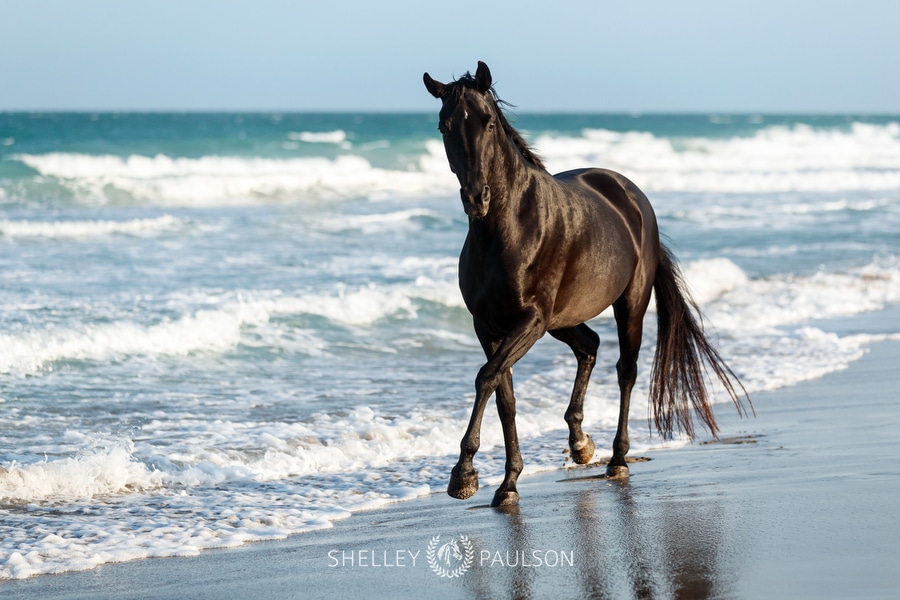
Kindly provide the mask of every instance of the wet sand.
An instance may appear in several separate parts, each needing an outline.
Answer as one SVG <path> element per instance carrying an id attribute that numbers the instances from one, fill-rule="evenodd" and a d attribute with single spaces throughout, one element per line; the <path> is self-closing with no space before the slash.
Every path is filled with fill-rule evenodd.
<path id="1" fill-rule="evenodd" d="M 32 599 L 223 598 L 620 598 L 643 597 L 712 598 L 895 598 L 900 596 L 900 341 L 873 343 L 868 354 L 847 369 L 791 388 L 753 396 L 757 417 L 740 420 L 728 404 L 716 407 L 722 431 L 719 442 L 698 442 L 680 449 L 643 453 L 649 461 L 632 464 L 628 482 L 604 480 L 602 466 L 538 474 L 520 479 L 521 506 L 505 512 L 486 507 L 494 490 L 487 486 L 467 502 L 456 501 L 442 493 L 354 516 L 330 529 L 229 550 L 209 551 L 197 557 L 149 560 L 105 565 L 92 571 L 0 582 L 0 597 Z"/>

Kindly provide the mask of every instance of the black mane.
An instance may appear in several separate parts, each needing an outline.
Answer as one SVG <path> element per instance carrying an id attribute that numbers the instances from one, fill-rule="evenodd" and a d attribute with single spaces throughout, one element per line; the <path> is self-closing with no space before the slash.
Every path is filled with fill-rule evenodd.
<path id="1" fill-rule="evenodd" d="M 502 107 L 512 105 L 499 98 L 493 86 L 489 90 L 494 101 L 499 121 L 505 133 L 513 142 L 525 160 L 539 168 L 547 170 L 540 157 L 525 140 L 522 136 L 508 121 Z M 467 71 L 464 75 L 446 85 L 447 95 L 456 95 L 461 97 L 463 92 L 467 89 L 477 90 L 475 77 Z"/>

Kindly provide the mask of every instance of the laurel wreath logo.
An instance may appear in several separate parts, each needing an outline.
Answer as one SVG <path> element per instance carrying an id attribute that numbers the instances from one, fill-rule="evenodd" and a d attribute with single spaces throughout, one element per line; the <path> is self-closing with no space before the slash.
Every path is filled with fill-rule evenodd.
<path id="1" fill-rule="evenodd" d="M 426 555 L 428 563 L 432 570 L 441 577 L 452 578 L 458 577 L 468 571 L 472 564 L 474 557 L 474 549 L 473 545 L 467 536 L 460 536 L 458 543 L 456 537 L 440 545 L 440 535 L 435 535 L 427 546 Z"/>

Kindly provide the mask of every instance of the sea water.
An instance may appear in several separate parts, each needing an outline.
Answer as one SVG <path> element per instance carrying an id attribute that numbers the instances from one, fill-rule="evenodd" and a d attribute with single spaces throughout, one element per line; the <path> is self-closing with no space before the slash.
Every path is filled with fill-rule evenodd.
<path id="1" fill-rule="evenodd" d="M 323 528 L 354 512 L 443 490 L 471 409 L 474 375 L 484 360 L 457 286 L 457 259 L 468 225 L 436 131 L 436 114 L 0 114 L 0 579 L 85 569 L 101 564 L 145 557 L 178 556 Z M 823 318 L 861 319 L 900 300 L 900 117 L 804 115 L 519 115 L 512 117 L 553 171 L 596 165 L 622 171 L 648 194 L 720 350 L 751 393 L 790 386 L 844 367 L 865 353 L 867 344 L 899 331 L 895 322 L 874 333 L 828 330 Z M 576 368 L 568 347 L 547 338 L 517 365 L 518 428 L 527 471 L 564 468 L 567 433 L 563 418 Z M 585 426 L 597 442 L 598 458 L 609 451 L 617 414 L 615 327 L 607 312 L 591 322 L 603 341 L 585 408 Z M 633 451 L 666 445 L 648 427 L 647 376 L 655 338 L 655 314 L 650 310 L 631 415 Z M 500 481 L 505 460 L 497 416 L 489 409 L 477 465 L 486 483 Z"/>

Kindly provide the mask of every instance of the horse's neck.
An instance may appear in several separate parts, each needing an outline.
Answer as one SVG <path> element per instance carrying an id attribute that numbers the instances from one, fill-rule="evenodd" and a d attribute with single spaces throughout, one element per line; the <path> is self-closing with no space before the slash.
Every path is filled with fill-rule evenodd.
<path id="1" fill-rule="evenodd" d="M 493 208 L 495 195 L 499 193 L 498 206 L 505 214 L 516 210 L 535 175 L 536 167 L 526 160 L 512 138 L 506 137 L 503 142 L 503 146 L 489 178 L 489 184 L 491 188 L 492 206 Z"/>
<path id="2" fill-rule="evenodd" d="M 533 185 L 535 178 L 540 177 L 543 170 L 538 169 L 524 159 L 512 140 L 508 140 L 510 148 L 501 157 L 491 170 L 488 182 L 491 192 L 491 199 L 488 213 L 482 218 L 469 220 L 470 237 L 486 250 L 493 242 L 494 235 L 503 235 L 504 229 L 511 228 L 514 232 L 517 228 L 516 219 L 522 208 L 522 203 L 532 201 L 527 192 Z"/>

